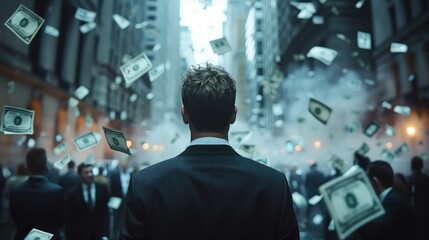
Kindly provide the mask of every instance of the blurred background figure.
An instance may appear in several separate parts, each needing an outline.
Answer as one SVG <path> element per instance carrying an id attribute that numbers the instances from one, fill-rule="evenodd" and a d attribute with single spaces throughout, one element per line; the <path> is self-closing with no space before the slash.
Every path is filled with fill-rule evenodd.
<path id="1" fill-rule="evenodd" d="M 110 184 L 109 179 L 110 178 L 106 177 L 107 173 L 107 170 L 102 166 L 98 166 L 97 169 L 99 171 L 96 171 L 97 173 L 95 177 L 95 182 L 98 183 L 103 184 L 110 187 Z"/>
<path id="2" fill-rule="evenodd" d="M 28 180 L 28 173 L 27 168 L 25 163 L 19 163 L 17 167 L 16 175 L 13 176 L 7 179 L 3 194 L 4 210 L 2 214 L 2 224 L 5 224 L 4 231 L 2 232 L 1 239 L 12 239 L 16 231 L 16 227 L 14 223 L 10 214 L 10 205 L 9 201 L 10 195 L 10 190 L 15 188 Z"/>
<path id="3" fill-rule="evenodd" d="M 74 188 L 75 187 L 80 184 L 81 181 L 79 176 L 74 169 L 75 167 L 75 162 L 76 161 L 72 160 L 68 162 L 67 167 L 68 168 L 66 173 L 59 177 L 59 185 L 61 185 L 64 189 L 67 192 Z"/>
<path id="4" fill-rule="evenodd" d="M 72 189 L 68 194 L 68 200 L 67 204 L 68 214 L 66 229 L 67 240 L 97 240 L 108 236 L 108 210 L 107 203 L 110 197 L 107 185 L 94 182 L 93 165 L 83 163 L 78 166 L 78 175 L 80 176 L 81 184 Z"/>
<path id="5" fill-rule="evenodd" d="M 411 188 L 411 203 L 413 210 L 414 215 L 416 219 L 418 229 L 418 239 L 429 239 L 429 178 L 423 171 L 423 160 L 418 156 L 414 156 L 411 160 L 411 167 L 412 173 L 408 176 L 408 180 Z"/>
<path id="6" fill-rule="evenodd" d="M 15 237 L 16 240 L 21 240 L 34 228 L 54 234 L 53 240 L 61 239 L 60 230 L 63 226 L 65 222 L 65 194 L 62 187 L 54 183 L 48 181 L 46 176 L 47 166 L 47 157 L 44 148 L 34 148 L 29 150 L 26 156 L 26 163 L 30 176 L 28 180 L 20 185 L 10 190 L 10 209 L 12 217 L 17 227 L 17 231 Z"/>
<path id="7" fill-rule="evenodd" d="M 59 182 L 60 176 L 60 172 L 58 168 L 54 167 L 53 163 L 49 161 L 47 161 L 47 170 L 46 175 L 48 180 L 51 182 L 58 184 Z"/>

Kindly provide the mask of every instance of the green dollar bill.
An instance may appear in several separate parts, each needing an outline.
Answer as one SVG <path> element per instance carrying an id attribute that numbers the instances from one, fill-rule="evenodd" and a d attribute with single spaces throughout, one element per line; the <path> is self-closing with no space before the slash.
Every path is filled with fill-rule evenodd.
<path id="1" fill-rule="evenodd" d="M 0 130 L 5 134 L 33 134 L 34 111 L 15 107 L 5 105 L 3 109 L 2 122 L 0 126 Z"/>
<path id="2" fill-rule="evenodd" d="M 125 153 L 129 155 L 131 154 L 129 149 L 128 148 L 126 140 L 123 133 L 122 132 L 111 129 L 104 127 L 103 128 L 106 139 L 111 149 Z"/>
<path id="3" fill-rule="evenodd" d="M 5 26 L 9 28 L 13 33 L 21 39 L 24 43 L 29 44 L 32 40 L 41 27 L 44 22 L 44 19 L 23 5 L 21 4 L 9 19 L 5 22 Z"/>

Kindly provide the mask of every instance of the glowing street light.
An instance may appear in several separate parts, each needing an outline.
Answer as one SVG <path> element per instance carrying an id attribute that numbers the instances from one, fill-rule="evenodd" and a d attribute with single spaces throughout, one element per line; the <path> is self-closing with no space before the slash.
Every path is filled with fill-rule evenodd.
<path id="1" fill-rule="evenodd" d="M 416 131 L 415 127 L 411 126 L 410 126 L 406 128 L 407 134 L 410 136 L 414 136 L 416 132 Z"/>
<path id="2" fill-rule="evenodd" d="M 317 140 L 314 142 L 314 147 L 316 148 L 320 148 L 321 146 L 321 142 Z"/>
<path id="3" fill-rule="evenodd" d="M 131 140 L 127 140 L 126 143 L 128 148 L 130 148 L 132 145 L 133 144 Z"/>
<path id="4" fill-rule="evenodd" d="M 150 146 L 149 145 L 148 143 L 144 143 L 142 146 L 143 150 L 148 150 Z"/>

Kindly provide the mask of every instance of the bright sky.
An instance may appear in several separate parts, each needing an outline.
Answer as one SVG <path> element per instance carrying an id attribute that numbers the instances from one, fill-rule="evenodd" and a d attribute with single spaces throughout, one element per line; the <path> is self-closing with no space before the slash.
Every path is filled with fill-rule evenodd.
<path id="1" fill-rule="evenodd" d="M 212 4 L 206 6 L 199 1 L 201 0 L 181 0 L 181 4 L 180 13 L 181 17 L 180 24 L 182 26 L 188 26 L 191 32 L 196 63 L 201 63 L 207 61 L 217 64 L 218 63 L 218 59 L 217 55 L 213 53 L 209 41 L 215 39 L 223 37 L 223 24 L 227 17 L 226 16 L 227 1 L 223 0 L 212 0 Z"/>

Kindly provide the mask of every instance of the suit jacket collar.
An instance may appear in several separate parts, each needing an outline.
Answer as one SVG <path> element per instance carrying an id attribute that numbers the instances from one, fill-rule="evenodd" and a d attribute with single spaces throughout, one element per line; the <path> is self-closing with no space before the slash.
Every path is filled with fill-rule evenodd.
<path id="1" fill-rule="evenodd" d="M 192 146 L 187 147 L 185 151 L 180 154 L 181 155 L 235 155 L 239 155 L 231 146 L 225 145 L 190 145 Z"/>
<path id="2" fill-rule="evenodd" d="M 28 181 L 28 182 L 35 183 L 41 183 L 46 182 L 48 181 L 46 177 L 42 175 L 31 175 L 33 176 L 29 176 Z"/>

